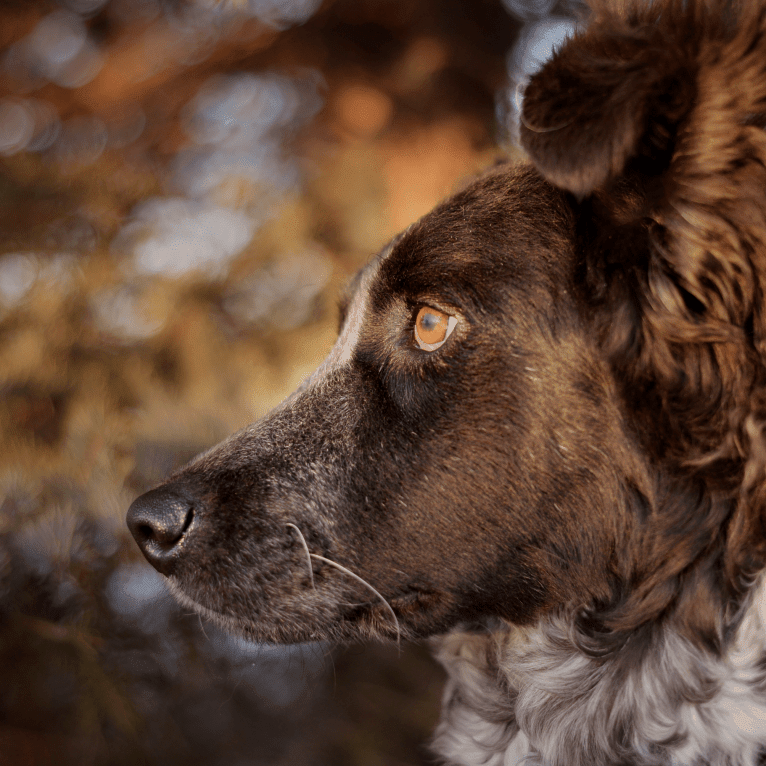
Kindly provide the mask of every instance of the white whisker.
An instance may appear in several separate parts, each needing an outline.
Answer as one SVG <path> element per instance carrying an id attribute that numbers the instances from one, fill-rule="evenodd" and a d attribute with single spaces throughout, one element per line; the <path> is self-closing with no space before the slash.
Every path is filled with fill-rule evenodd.
<path id="1" fill-rule="evenodd" d="M 393 609 L 389 603 L 381 593 L 366 581 L 352 571 L 336 562 L 318 554 L 309 553 L 310 557 L 319 560 L 338 569 L 340 571 L 348 575 L 367 588 L 378 597 L 390 613 L 395 623 L 397 634 L 397 645 L 400 646 L 401 636 L 401 632 L 398 619 Z"/>
<path id="2" fill-rule="evenodd" d="M 199 621 L 200 628 L 207 641 L 209 642 L 210 640 L 206 633 L 202 619 L 202 615 L 198 612 L 196 613 Z"/>
<path id="3" fill-rule="evenodd" d="M 311 586 L 315 591 L 315 586 L 311 556 L 309 549 L 304 536 L 298 526 L 292 523 L 286 523 L 286 526 L 295 530 L 298 534 L 301 543 L 306 554 L 309 574 L 310 576 Z"/>

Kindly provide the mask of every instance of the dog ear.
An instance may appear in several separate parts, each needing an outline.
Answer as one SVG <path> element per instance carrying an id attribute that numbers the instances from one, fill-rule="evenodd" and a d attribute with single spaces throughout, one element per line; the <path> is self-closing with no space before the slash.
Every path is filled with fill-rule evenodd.
<path id="1" fill-rule="evenodd" d="M 675 33 L 672 40 L 663 39 L 661 31 L 647 20 L 627 20 L 603 15 L 595 19 L 587 30 L 566 43 L 531 80 L 525 91 L 520 129 L 520 141 L 542 175 L 555 185 L 583 197 L 619 175 L 631 159 L 637 157 L 656 166 L 667 163 L 674 138 L 674 129 L 694 98 L 694 80 L 685 63 L 684 46 Z"/>
<path id="2" fill-rule="evenodd" d="M 588 30 L 568 42 L 531 81 L 524 100 L 521 141 L 541 174 L 549 181 L 581 198 L 571 203 L 575 212 L 583 302 L 622 393 L 626 412 L 645 451 L 677 484 L 662 506 L 669 528 L 661 540 L 677 539 L 672 554 L 660 545 L 654 563 L 660 583 L 671 582 L 667 561 L 685 571 L 696 557 L 687 541 L 698 539 L 698 551 L 723 546 L 723 563 L 732 594 L 766 563 L 766 64 L 766 14 L 764 2 L 728 3 L 721 0 L 685 4 L 682 0 L 657 0 L 643 4 L 652 20 L 635 10 L 618 17 L 600 14 Z"/>
<path id="3" fill-rule="evenodd" d="M 521 138 L 535 166 L 550 182 L 583 198 L 574 203 L 586 292 L 608 356 L 635 400 L 647 403 L 643 416 L 655 424 L 657 449 L 683 463 L 741 459 L 753 437 L 744 427 L 757 391 L 766 379 L 766 162 L 766 19 L 762 3 L 730 4 L 722 0 L 691 4 L 683 0 L 623 1 L 621 11 L 604 11 L 599 0 L 590 0 L 596 7 L 590 27 L 566 43 L 531 81 L 525 97 Z"/>

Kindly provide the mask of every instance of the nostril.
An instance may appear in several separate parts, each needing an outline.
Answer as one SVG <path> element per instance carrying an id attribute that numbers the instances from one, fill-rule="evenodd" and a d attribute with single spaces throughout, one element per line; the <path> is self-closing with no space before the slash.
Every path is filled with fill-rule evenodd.
<path id="1" fill-rule="evenodd" d="M 162 526 L 155 526 L 153 527 L 148 524 L 141 524 L 138 528 L 139 535 L 145 540 L 150 541 L 155 541 L 161 545 L 168 546 L 172 546 L 181 539 L 186 525 L 180 530 L 173 528 L 169 528 Z M 191 511 L 188 516 L 191 518 Z"/>
<path id="2" fill-rule="evenodd" d="M 154 531 L 152 527 L 147 524 L 140 524 L 137 528 L 137 532 L 141 539 L 148 540 L 152 539 L 154 536 Z"/>
<path id="3" fill-rule="evenodd" d="M 169 487 L 161 487 L 141 495 L 131 506 L 127 515 L 127 524 L 133 536 L 149 562 L 164 574 L 169 574 L 182 548 L 179 544 L 187 533 L 194 519 L 195 511 L 191 501 Z"/>
<path id="4" fill-rule="evenodd" d="M 140 523 L 136 526 L 140 535 L 144 540 L 156 542 L 165 547 L 171 547 L 179 542 L 190 525 L 193 518 L 193 508 L 187 508 L 170 506 L 162 514 L 152 518 L 151 522 Z"/>

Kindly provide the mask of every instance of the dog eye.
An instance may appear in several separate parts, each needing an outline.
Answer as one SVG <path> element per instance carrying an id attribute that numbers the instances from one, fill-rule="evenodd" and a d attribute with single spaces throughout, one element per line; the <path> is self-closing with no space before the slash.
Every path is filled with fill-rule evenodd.
<path id="1" fill-rule="evenodd" d="M 457 323 L 457 318 L 439 310 L 428 306 L 424 306 L 419 309 L 416 318 L 414 332 L 415 340 L 421 349 L 427 351 L 433 351 L 439 348 L 450 335 Z"/>

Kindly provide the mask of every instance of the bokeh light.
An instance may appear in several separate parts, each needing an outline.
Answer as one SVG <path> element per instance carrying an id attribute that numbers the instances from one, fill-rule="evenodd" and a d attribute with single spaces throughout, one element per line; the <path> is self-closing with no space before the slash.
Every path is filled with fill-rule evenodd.
<path id="1" fill-rule="evenodd" d="M 406 3 L 303 0 L 53 0 L 0 6 L 0 542 L 0 762 L 41 766 L 175 766 L 340 766 L 359 763 L 431 763 L 423 745 L 437 717 L 442 676 L 423 646 L 363 647 L 340 652 L 326 645 L 267 647 L 233 637 L 178 605 L 128 536 L 123 515 L 132 499 L 213 443 L 274 407 L 320 363 L 336 336 L 336 298 L 344 282 L 397 232 L 428 210 L 465 177 L 498 158 L 497 139 L 518 116 L 512 96 L 571 29 L 576 0 L 410 0 Z"/>

